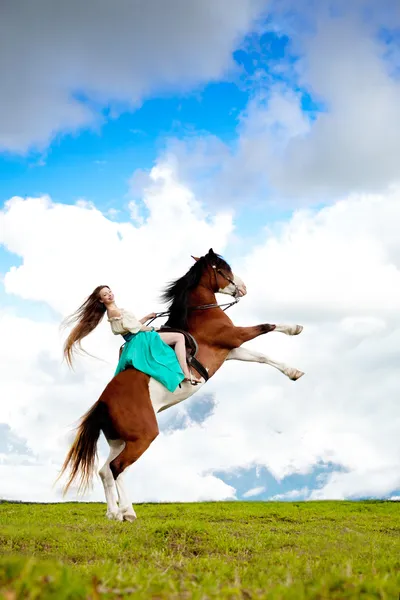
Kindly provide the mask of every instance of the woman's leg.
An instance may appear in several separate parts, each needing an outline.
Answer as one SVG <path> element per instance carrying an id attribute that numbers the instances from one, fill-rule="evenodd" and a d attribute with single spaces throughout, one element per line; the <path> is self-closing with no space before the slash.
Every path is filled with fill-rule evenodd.
<path id="1" fill-rule="evenodd" d="M 195 381 L 199 382 L 202 380 L 192 376 L 190 372 L 187 365 L 186 356 L 185 339 L 183 334 L 175 332 L 158 332 L 161 338 L 168 346 L 173 346 L 178 359 L 179 363 L 184 374 L 186 379 Z"/>

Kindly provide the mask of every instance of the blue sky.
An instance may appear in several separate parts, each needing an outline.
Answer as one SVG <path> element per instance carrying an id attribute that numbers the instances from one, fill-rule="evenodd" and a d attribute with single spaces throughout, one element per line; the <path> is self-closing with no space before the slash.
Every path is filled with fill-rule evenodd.
<path id="1" fill-rule="evenodd" d="M 215 461 L 192 457 L 193 490 L 189 491 L 174 480 L 184 499 L 195 499 L 205 484 L 220 499 L 232 485 L 238 498 L 266 499 L 298 489 L 301 500 L 314 490 L 351 497 L 399 494 L 399 483 L 390 460 L 397 448 L 386 411 L 393 413 L 394 374 L 385 373 L 385 407 L 378 400 L 383 356 L 392 356 L 393 340 L 400 330 L 384 290 L 397 289 L 398 235 L 392 229 L 398 215 L 390 191 L 398 185 L 400 106 L 398 35 L 400 20 L 394 1 L 383 0 L 379 7 L 368 0 L 350 6 L 340 0 L 330 2 L 235 0 L 229 13 L 213 0 L 176 4 L 177 15 L 156 1 L 157 21 L 152 0 L 139 20 L 129 2 L 118 14 L 105 2 L 104 11 L 82 14 L 77 28 L 78 1 L 72 0 L 62 17 L 44 8 L 37 31 L 10 12 L 9 35 L 0 40 L 0 48 L 10 59 L 1 75 L 5 92 L 0 100 L 0 199 L 50 197 L 52 205 L 39 210 L 33 201 L 4 210 L 0 215 L 9 230 L 0 232 L 0 301 L 7 335 L 20 325 L 33 332 L 25 371 L 36 366 L 13 411 L 0 413 L 0 426 L 18 450 L 45 465 L 49 450 L 29 427 L 29 419 L 46 414 L 53 394 L 65 399 L 64 412 L 48 425 L 49 439 L 79 415 L 112 367 L 98 373 L 95 365 L 83 366 L 85 385 L 59 383 L 59 347 L 37 339 L 37 324 L 54 332 L 73 299 L 79 301 L 94 276 L 113 275 L 123 293 L 136 295 L 136 278 L 145 281 L 143 295 L 150 305 L 155 294 L 154 277 L 161 287 L 184 261 L 167 232 L 182 218 L 182 253 L 190 257 L 199 222 L 205 239 L 243 271 L 251 293 L 232 318 L 252 321 L 259 318 L 305 321 L 305 335 L 294 343 L 271 338 L 259 341 L 258 350 L 280 354 L 308 372 L 296 386 L 263 365 L 239 365 L 218 380 L 208 394 L 160 417 L 164 441 L 175 452 L 174 440 L 183 435 L 182 448 L 173 459 L 176 473 L 186 468 L 185 458 L 192 452 L 191 430 L 220 452 Z M 227 458 L 218 433 L 227 418 L 238 431 L 247 459 Z M 123 229 L 132 239 L 133 267 L 114 241 Z M 134 200 L 142 217 L 163 215 L 165 229 L 134 220 L 131 213 Z M 50 386 L 48 372 L 37 367 L 48 351 L 57 366 Z M 106 216 L 101 223 L 75 203 L 88 201 Z M 243 397 L 249 402 L 253 421 L 244 426 Z M 168 175 L 152 181 L 155 165 L 168 166 Z M 231 212 L 235 231 L 216 219 Z M 277 428 L 283 432 L 285 443 L 268 439 Z M 382 212 L 367 194 L 381 194 Z M 106 356 L 114 356 L 111 342 L 103 342 Z M 158 475 L 164 481 L 162 442 Z M 144 498 L 157 494 L 147 480 Z M 252 429 L 259 431 L 258 445 L 253 449 Z M 250 385 L 244 397 L 238 391 L 243 381 Z M 370 455 L 371 472 L 360 455 Z M 364 272 L 366 256 L 374 275 Z M 16 363 L 13 357 L 6 373 L 11 375 Z M 365 375 L 365 360 L 375 367 Z M 29 78 L 11 77 L 27 70 Z M 377 440 L 371 421 L 379 423 Z M 75 206 L 74 216 L 61 209 Z M 279 479 L 271 472 L 290 472 Z M 312 432 L 301 445 L 304 431 Z M 10 385 L 19 388 L 17 375 Z M 389 440 L 383 450 L 379 439 Z"/>
<path id="2" fill-rule="evenodd" d="M 15 193 L 22 196 L 47 193 L 60 202 L 71 203 L 81 198 L 93 201 L 104 210 L 123 207 L 129 178 L 136 169 L 150 169 L 168 138 L 181 138 L 206 132 L 219 136 L 229 144 L 234 140 L 238 113 L 246 104 L 247 95 L 232 84 L 221 83 L 208 86 L 201 91 L 180 97 L 160 97 L 144 101 L 143 106 L 133 113 L 125 113 L 115 119 L 110 119 L 104 110 L 104 122 L 97 131 L 84 131 L 74 135 L 61 135 L 42 153 L 30 153 L 26 156 L 0 156 L 1 198 L 5 200 Z"/>

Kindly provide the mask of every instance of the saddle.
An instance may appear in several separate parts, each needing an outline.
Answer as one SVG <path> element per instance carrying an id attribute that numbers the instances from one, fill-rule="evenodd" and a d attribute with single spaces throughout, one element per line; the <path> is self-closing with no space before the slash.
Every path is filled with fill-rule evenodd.
<path id="1" fill-rule="evenodd" d="M 196 357 L 198 350 L 198 345 L 195 339 L 191 334 L 186 331 L 176 328 L 165 326 L 163 326 L 158 329 L 159 332 L 174 332 L 183 334 L 185 339 L 186 355 L 187 363 L 195 369 L 201 377 L 203 377 L 205 381 L 208 381 L 209 377 L 207 370 L 200 362 Z M 120 357 L 124 345 L 120 349 L 119 355 Z"/>

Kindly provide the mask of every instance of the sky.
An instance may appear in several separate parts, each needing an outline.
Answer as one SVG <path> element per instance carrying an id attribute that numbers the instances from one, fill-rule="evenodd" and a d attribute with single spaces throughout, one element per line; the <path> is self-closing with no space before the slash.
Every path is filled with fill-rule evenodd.
<path id="1" fill-rule="evenodd" d="M 79 418 L 97 399 L 115 371 L 120 343 L 105 320 L 83 343 L 94 357 L 80 356 L 72 372 L 62 360 L 62 319 L 75 310 L 97 285 L 111 285 L 118 304 L 140 316 L 163 308 L 159 296 L 168 282 L 184 274 L 192 264 L 191 255 L 204 255 L 212 246 L 245 282 L 249 292 L 229 314 L 236 324 L 301 323 L 305 328 L 299 337 L 270 333 L 245 345 L 306 372 L 296 383 L 267 365 L 227 362 L 196 396 L 160 415 L 160 436 L 127 475 L 127 486 L 134 501 L 287 500 L 398 498 L 400 493 L 400 350 L 400 133 L 400 5 L 393 0 L 332 0 L 168 0 L 122 1 L 118 7 L 104 0 L 61 3 L 48 0 L 4 0 L 0 28 L 0 300 L 0 498 L 29 501 L 62 501 L 61 484 L 54 485 Z M 105 501 L 98 478 L 84 500 Z M 103 437 L 99 444 L 100 466 L 108 451 Z"/>

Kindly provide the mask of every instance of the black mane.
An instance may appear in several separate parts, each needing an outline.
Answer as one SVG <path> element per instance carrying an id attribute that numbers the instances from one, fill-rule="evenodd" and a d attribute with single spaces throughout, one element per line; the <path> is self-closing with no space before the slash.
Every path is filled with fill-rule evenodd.
<path id="1" fill-rule="evenodd" d="M 170 314 L 168 319 L 165 325 L 185 330 L 187 330 L 188 325 L 187 321 L 188 315 L 188 293 L 198 286 L 202 275 L 205 269 L 211 265 L 215 265 L 219 268 L 224 269 L 225 272 L 230 273 L 231 269 L 228 263 L 220 256 L 216 254 L 210 249 L 208 254 L 198 259 L 185 275 L 169 284 L 166 288 L 161 297 L 163 301 L 167 303 Z"/>

